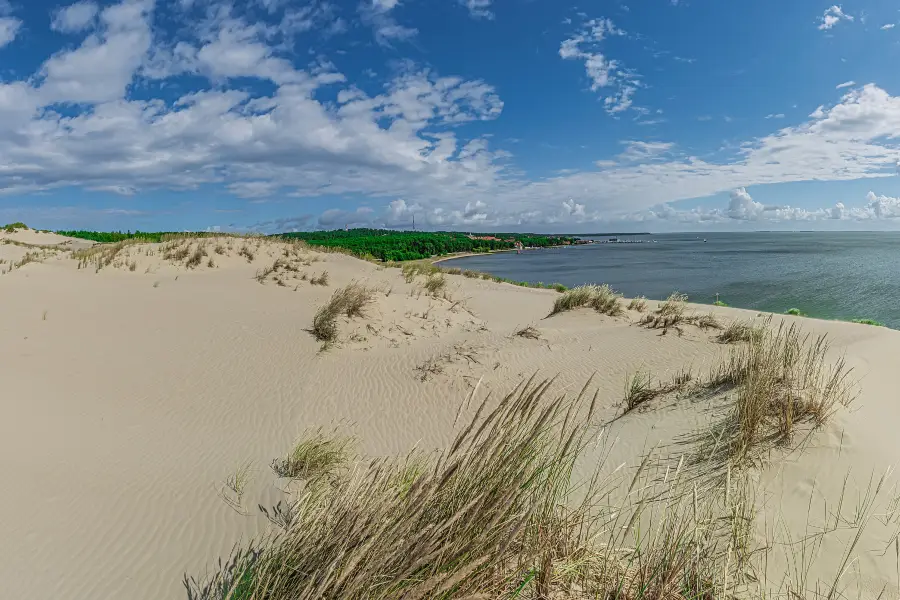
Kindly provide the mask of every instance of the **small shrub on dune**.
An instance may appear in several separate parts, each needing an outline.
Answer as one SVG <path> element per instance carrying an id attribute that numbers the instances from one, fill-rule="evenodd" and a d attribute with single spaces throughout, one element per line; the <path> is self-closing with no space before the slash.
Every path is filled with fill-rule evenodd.
<path id="1" fill-rule="evenodd" d="M 462 269 L 456 267 L 452 267 L 452 268 L 443 269 L 445 273 L 451 275 L 461 275 L 462 273 Z"/>
<path id="2" fill-rule="evenodd" d="M 353 450 L 354 442 L 352 438 L 326 434 L 319 429 L 301 438 L 285 457 L 273 460 L 271 467 L 277 476 L 285 478 L 311 480 L 325 477 L 330 479 L 336 477 L 338 471 L 345 468 L 354 457 Z"/>
<path id="3" fill-rule="evenodd" d="M 806 313 L 802 312 L 799 308 L 790 308 L 784 312 L 786 315 L 795 316 L 800 316 L 804 317 L 807 316 Z"/>
<path id="4" fill-rule="evenodd" d="M 470 270 L 464 270 L 462 273 L 463 276 L 467 278 L 474 279 L 479 278 L 480 274 L 476 271 Z"/>
<path id="5" fill-rule="evenodd" d="M 246 244 L 239 250 L 238 255 L 245 257 L 248 263 L 252 263 L 255 258 L 255 254 Z"/>
<path id="6" fill-rule="evenodd" d="M 563 293 L 567 291 L 568 287 L 560 283 L 555 283 L 550 285 L 551 288 L 559 293 Z"/>
<path id="7" fill-rule="evenodd" d="M 619 296 L 607 285 L 583 285 L 565 291 L 555 301 L 549 316 L 582 307 L 590 307 L 600 313 L 612 316 L 622 315 L 623 310 L 619 301 Z"/>

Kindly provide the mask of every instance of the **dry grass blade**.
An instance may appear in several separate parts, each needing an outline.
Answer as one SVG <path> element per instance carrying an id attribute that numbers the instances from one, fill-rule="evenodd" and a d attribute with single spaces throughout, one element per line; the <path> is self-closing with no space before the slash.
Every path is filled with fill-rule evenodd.
<path id="1" fill-rule="evenodd" d="M 634 310 L 638 312 L 645 312 L 647 307 L 646 298 L 642 296 L 631 299 L 627 308 L 630 310 Z"/>
<path id="2" fill-rule="evenodd" d="M 750 342 L 756 336 L 762 335 L 763 329 L 760 327 L 756 327 L 747 322 L 737 321 L 732 321 L 715 337 L 718 342 L 727 344 L 741 342 Z"/>

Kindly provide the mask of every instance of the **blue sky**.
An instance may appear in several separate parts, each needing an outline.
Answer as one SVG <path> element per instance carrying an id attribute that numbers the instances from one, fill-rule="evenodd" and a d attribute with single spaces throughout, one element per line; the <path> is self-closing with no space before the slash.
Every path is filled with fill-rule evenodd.
<path id="1" fill-rule="evenodd" d="M 40 228 L 283 230 L 354 226 L 409 227 L 473 230 L 588 231 L 619 230 L 900 229 L 900 70 L 900 12 L 895 2 L 863 0 L 846 3 L 760 0 L 747 6 L 716 0 L 649 0 L 576 4 L 557 0 L 243 0 L 132 0 L 70 3 L 41 0 L 0 0 L 0 221 L 22 220 Z"/>

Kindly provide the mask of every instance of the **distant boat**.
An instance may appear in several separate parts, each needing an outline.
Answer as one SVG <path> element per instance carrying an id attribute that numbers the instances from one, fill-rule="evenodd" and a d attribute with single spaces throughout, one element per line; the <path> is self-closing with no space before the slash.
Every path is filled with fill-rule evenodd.
<path id="1" fill-rule="evenodd" d="M 705 243 L 708 241 L 705 239 L 703 239 L 703 242 Z"/>

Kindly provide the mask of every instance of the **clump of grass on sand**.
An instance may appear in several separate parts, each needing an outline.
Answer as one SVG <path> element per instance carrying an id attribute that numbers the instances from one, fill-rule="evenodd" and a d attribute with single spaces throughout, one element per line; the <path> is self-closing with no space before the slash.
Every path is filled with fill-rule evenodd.
<path id="1" fill-rule="evenodd" d="M 646 297 L 640 296 L 635 298 L 631 299 L 627 307 L 630 310 L 634 310 L 642 313 L 646 311 L 647 306 Z"/>
<path id="2" fill-rule="evenodd" d="M 248 461 L 238 466 L 235 470 L 227 476 L 223 483 L 223 487 L 220 494 L 224 501 L 231 507 L 239 512 L 242 512 L 242 500 L 252 476 L 252 463 Z"/>
<path id="3" fill-rule="evenodd" d="M 423 287 L 429 295 L 436 297 L 447 288 L 447 279 L 443 273 L 438 272 L 428 275 L 423 285 Z"/>
<path id="4" fill-rule="evenodd" d="M 723 343 L 749 342 L 755 336 L 760 335 L 764 332 L 762 328 L 743 321 L 732 321 L 716 336 L 716 340 Z"/>
<path id="5" fill-rule="evenodd" d="M 624 403 L 625 407 L 624 412 L 628 413 L 643 404 L 660 396 L 683 390 L 695 380 L 691 368 L 685 368 L 675 374 L 670 382 L 653 385 L 650 373 L 638 371 L 626 378 Z"/>
<path id="6" fill-rule="evenodd" d="M 678 292 L 673 292 L 654 312 L 646 315 L 639 321 L 640 325 L 652 329 L 663 329 L 663 333 L 667 332 L 669 328 L 674 328 L 680 335 L 681 331 L 680 325 L 691 324 L 703 329 L 722 329 L 722 325 L 712 312 L 704 314 L 688 314 L 687 309 L 687 296 Z"/>
<path id="7" fill-rule="evenodd" d="M 619 301 L 620 297 L 609 285 L 603 285 L 582 285 L 563 292 L 555 301 L 549 316 L 582 307 L 590 307 L 602 314 L 613 316 L 619 316 L 624 312 Z"/>
<path id="8" fill-rule="evenodd" d="M 798 308 L 789 308 L 789 309 L 785 311 L 785 314 L 793 316 L 807 316 L 807 314 L 803 312 Z"/>
<path id="9" fill-rule="evenodd" d="M 316 430 L 300 438 L 285 457 L 273 460 L 271 467 L 273 471 L 278 477 L 309 480 L 324 478 L 332 479 L 336 477 L 338 472 L 347 467 L 349 462 L 354 458 L 353 448 L 356 441 L 352 438 L 338 435 L 334 433 L 327 434 L 321 430 Z"/>
<path id="10" fill-rule="evenodd" d="M 329 274 L 327 270 L 323 270 L 319 275 L 310 277 L 309 281 L 311 285 L 328 286 L 329 282 Z"/>
<path id="11" fill-rule="evenodd" d="M 513 334 L 516 336 L 535 340 L 540 339 L 540 331 L 536 328 L 532 326 L 527 326 L 518 330 Z"/>
<path id="12" fill-rule="evenodd" d="M 365 308 L 373 301 L 376 291 L 372 289 L 355 282 L 352 282 L 346 286 L 335 291 L 328 303 L 319 308 L 314 317 L 311 331 L 319 341 L 334 342 L 337 336 L 337 317 L 343 314 L 350 318 L 364 315 Z"/>
<path id="13" fill-rule="evenodd" d="M 739 463 L 757 457 L 758 453 L 776 444 L 790 442 L 799 424 L 807 424 L 814 428 L 823 426 L 838 407 L 849 405 L 855 397 L 854 384 L 850 378 L 851 371 L 842 358 L 833 364 L 827 361 L 829 346 L 826 336 L 811 337 L 794 324 L 781 323 L 777 328 L 764 327 L 759 333 L 749 335 L 748 343 L 734 346 L 728 358 L 721 364 L 711 380 L 710 385 L 736 387 L 733 410 L 718 427 L 716 445 L 727 451 L 729 458 Z"/>

